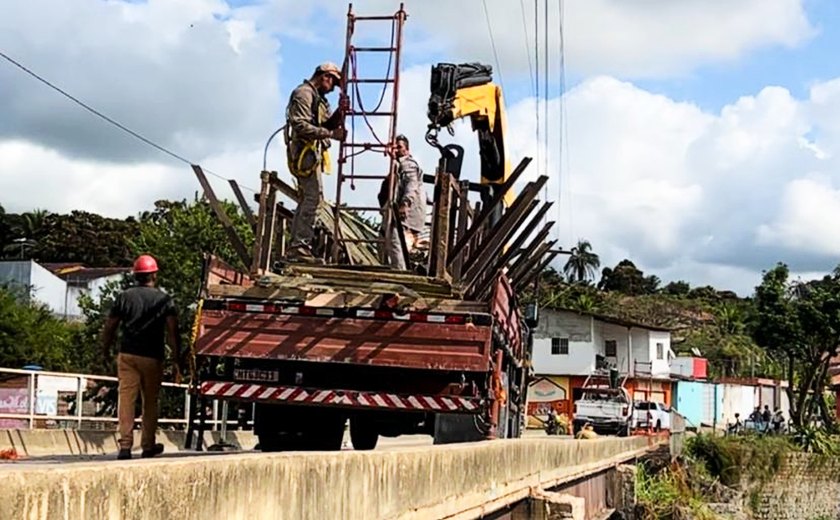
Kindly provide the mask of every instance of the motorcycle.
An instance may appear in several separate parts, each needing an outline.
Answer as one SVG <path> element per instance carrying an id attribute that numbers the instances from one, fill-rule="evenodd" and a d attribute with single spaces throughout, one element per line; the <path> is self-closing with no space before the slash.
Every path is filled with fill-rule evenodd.
<path id="1" fill-rule="evenodd" d="M 547 435 L 564 435 L 567 433 L 565 428 L 563 424 L 561 424 L 556 415 L 553 411 L 549 411 L 547 419 L 544 425 L 544 429 Z"/>

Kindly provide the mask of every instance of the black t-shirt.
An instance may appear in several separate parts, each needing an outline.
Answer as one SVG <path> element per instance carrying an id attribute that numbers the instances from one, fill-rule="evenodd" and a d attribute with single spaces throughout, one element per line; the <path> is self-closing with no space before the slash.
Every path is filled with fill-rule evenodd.
<path id="1" fill-rule="evenodd" d="M 172 298 L 157 288 L 142 286 L 126 289 L 118 295 L 109 314 L 120 319 L 122 334 L 120 352 L 163 360 L 165 356 L 165 330 L 167 316 L 176 316 L 176 310 Z"/>

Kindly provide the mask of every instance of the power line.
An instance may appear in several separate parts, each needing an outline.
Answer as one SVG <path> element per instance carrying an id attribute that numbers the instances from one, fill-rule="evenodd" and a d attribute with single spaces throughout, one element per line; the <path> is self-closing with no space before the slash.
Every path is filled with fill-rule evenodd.
<path id="1" fill-rule="evenodd" d="M 536 163 L 538 171 L 541 165 L 540 134 L 540 107 L 539 72 L 539 26 L 538 22 L 539 4 L 539 0 L 534 0 L 534 25 L 535 29 L 534 40 L 535 66 L 535 72 L 534 76 L 535 82 L 535 97 L 536 143 L 536 152 L 537 158 Z"/>
<path id="2" fill-rule="evenodd" d="M 564 9 L 564 0 L 559 0 L 558 5 L 559 12 L 558 21 L 559 51 L 560 59 L 559 68 L 560 96 L 560 129 L 559 146 L 560 158 L 559 162 L 560 166 L 560 182 L 564 179 L 563 173 L 565 164 L 565 176 L 568 194 L 569 220 L 569 226 L 570 234 L 574 233 L 573 224 L 574 213 L 572 203 L 572 198 L 571 181 L 569 163 L 569 152 L 566 107 L 566 102 L 565 44 Z M 562 192 L 558 194 L 558 217 L 560 210 L 559 198 Z M 562 184 L 560 188 L 562 191 Z"/>
<path id="3" fill-rule="evenodd" d="M 503 91 L 506 91 L 504 84 L 503 76 L 493 34 L 492 27 L 486 2 L 486 0 L 483 0 L 483 7 L 489 36 L 494 57 L 495 61 L 499 74 L 499 78 L 501 85 Z"/>
<path id="4" fill-rule="evenodd" d="M 62 95 L 96 116 L 150 146 L 167 155 L 188 165 L 197 164 L 182 156 L 154 142 L 135 131 L 129 128 L 80 100 L 36 73 L 0 50 L 0 56 L 24 72 Z M 228 181 L 228 179 L 207 169 L 202 169 L 207 173 L 222 180 Z M 246 186 L 241 186 L 255 192 L 257 191 Z"/>
<path id="5" fill-rule="evenodd" d="M 531 89 L 532 95 L 535 95 L 535 80 L 530 49 L 528 39 L 528 32 L 526 19 L 525 15 L 524 0 L 520 0 L 520 10 L 522 19 L 524 40 L 524 44 L 528 61 L 529 71 L 529 77 L 531 85 Z"/>
<path id="6" fill-rule="evenodd" d="M 548 114 L 549 92 L 550 57 L 549 48 L 549 4 L 548 0 L 544 0 L 544 47 L 545 51 L 544 58 L 544 93 L 545 101 L 543 106 L 545 131 L 544 133 L 545 147 L 545 153 L 543 158 L 544 164 L 544 171 L 547 175 L 549 163 L 549 119 Z M 547 185 L 544 192 L 547 199 Z"/>

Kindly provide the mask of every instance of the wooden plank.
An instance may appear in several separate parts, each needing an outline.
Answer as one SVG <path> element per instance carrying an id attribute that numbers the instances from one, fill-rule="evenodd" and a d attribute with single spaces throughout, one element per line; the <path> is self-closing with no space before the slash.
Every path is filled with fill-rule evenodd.
<path id="1" fill-rule="evenodd" d="M 449 216 L 451 200 L 451 192 L 452 176 L 448 173 L 440 173 L 439 182 L 436 187 L 434 212 L 431 236 L 429 271 L 435 278 L 446 279 L 450 276 L 447 271 L 447 258 L 449 254 Z"/>
<path id="2" fill-rule="evenodd" d="M 244 215 L 253 228 L 256 226 L 256 218 L 253 213 L 237 182 L 230 178 L 229 183 L 240 206 Z"/>
<path id="3" fill-rule="evenodd" d="M 235 252 L 246 268 L 251 265 L 251 257 L 229 218 L 222 207 L 203 171 L 199 165 L 192 165 L 192 168 L 200 183 L 211 207 L 222 226 Z"/>
<path id="4" fill-rule="evenodd" d="M 530 163 L 532 158 L 525 157 L 513 171 L 506 181 L 502 184 L 498 192 L 494 193 L 493 197 L 488 204 L 483 207 L 482 211 L 472 224 L 464 237 L 460 237 L 458 241 L 454 246 L 449 254 L 447 261 L 450 265 L 461 254 L 468 243 L 487 221 L 493 213 L 498 205 L 503 201 L 506 194 L 513 186 Z"/>

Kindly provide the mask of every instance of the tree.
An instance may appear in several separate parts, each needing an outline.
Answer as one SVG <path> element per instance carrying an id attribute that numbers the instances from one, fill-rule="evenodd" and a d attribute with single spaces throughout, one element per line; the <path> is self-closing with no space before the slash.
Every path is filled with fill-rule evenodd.
<path id="1" fill-rule="evenodd" d="M 689 283 L 681 280 L 669 282 L 665 287 L 663 287 L 661 291 L 663 294 L 675 296 L 686 296 L 691 289 Z"/>
<path id="2" fill-rule="evenodd" d="M 75 326 L 67 323 L 54 316 L 46 306 L 28 301 L 25 288 L 19 288 L 0 286 L 0 366 L 20 368 L 28 364 L 37 364 L 48 370 L 61 371 L 73 370 L 74 366 L 73 337 Z"/>
<path id="3" fill-rule="evenodd" d="M 138 233 L 138 223 L 133 217 L 124 220 L 108 218 L 84 211 L 75 210 L 68 214 L 51 214 L 44 218 L 42 234 L 32 254 L 41 262 L 78 262 L 95 267 L 127 266 L 131 264 L 133 252 L 131 246 L 130 239 Z"/>
<path id="4" fill-rule="evenodd" d="M 602 277 L 597 288 L 607 291 L 613 291 L 632 296 L 650 294 L 655 293 L 660 283 L 660 279 L 654 275 L 645 277 L 643 272 L 637 268 L 633 262 L 627 259 L 620 261 L 614 269 L 604 268 L 602 272 Z"/>
<path id="5" fill-rule="evenodd" d="M 755 300 L 757 315 L 753 335 L 757 343 L 773 355 L 787 362 L 788 392 L 791 409 L 791 418 L 797 427 L 803 426 L 812 413 L 820 413 L 825 424 L 834 424 L 834 416 L 828 409 L 824 394 L 830 360 L 840 352 L 840 268 L 820 280 L 805 282 L 792 282 L 788 280 L 789 268 L 781 263 L 764 273 L 761 285 L 756 287 Z"/>
<path id="6" fill-rule="evenodd" d="M 592 252 L 590 241 L 579 239 L 576 246 L 572 248 L 570 256 L 563 269 L 567 279 L 571 282 L 586 282 L 594 279 L 598 268 L 600 267 L 600 260 L 598 255 Z"/>

